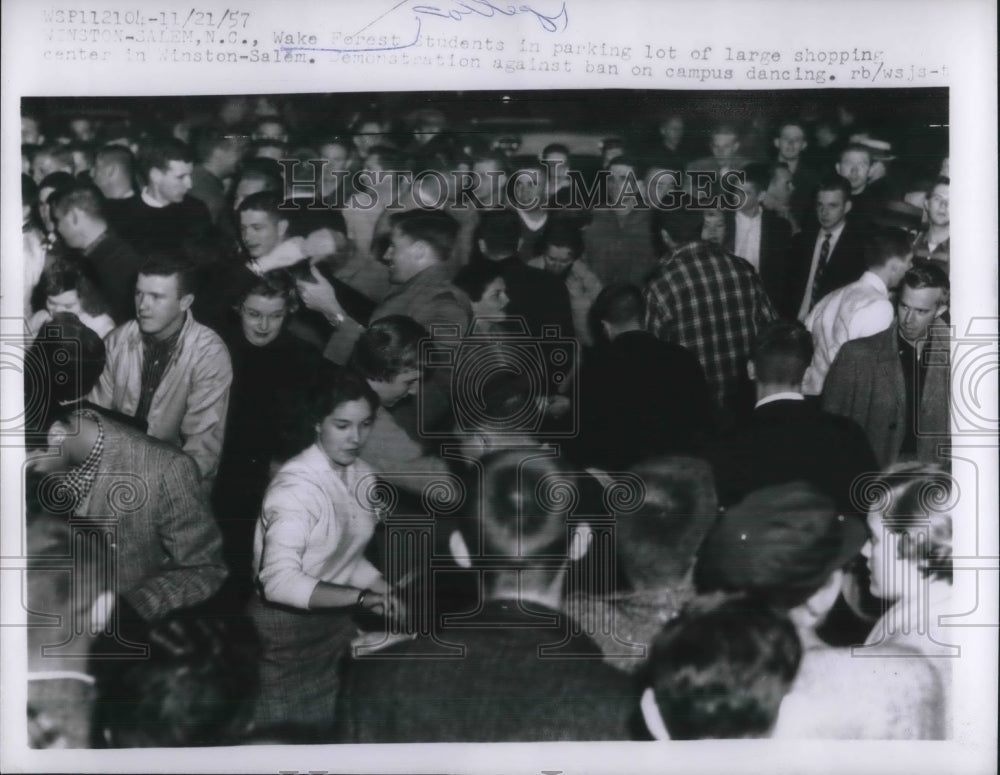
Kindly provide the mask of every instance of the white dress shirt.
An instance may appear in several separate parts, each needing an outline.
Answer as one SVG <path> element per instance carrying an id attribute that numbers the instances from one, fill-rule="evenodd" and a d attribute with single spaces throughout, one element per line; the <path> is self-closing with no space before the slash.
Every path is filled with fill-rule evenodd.
<path id="1" fill-rule="evenodd" d="M 760 252 L 762 221 L 762 209 L 758 207 L 756 216 L 751 217 L 738 210 L 735 215 L 735 228 L 734 251 L 735 255 L 744 258 L 759 271 L 760 267 Z"/>
<path id="2" fill-rule="evenodd" d="M 859 280 L 832 292 L 820 300 L 806 319 L 805 324 L 812 334 L 814 346 L 814 356 L 805 376 L 803 386 L 804 392 L 810 395 L 819 395 L 822 391 L 825 378 L 835 357 L 844 343 L 848 341 L 880 333 L 891 325 L 894 314 L 887 287 L 879 276 L 867 270 Z"/>

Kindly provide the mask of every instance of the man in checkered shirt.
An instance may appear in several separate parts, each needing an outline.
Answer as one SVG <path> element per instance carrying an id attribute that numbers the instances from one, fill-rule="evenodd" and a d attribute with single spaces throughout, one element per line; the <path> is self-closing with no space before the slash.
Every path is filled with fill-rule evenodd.
<path id="1" fill-rule="evenodd" d="M 752 397 L 747 389 L 746 366 L 757 330 L 777 316 L 752 265 L 743 259 L 728 253 L 719 245 L 699 240 L 681 245 L 661 259 L 644 291 L 647 329 L 662 340 L 679 344 L 694 353 L 703 367 L 718 413 L 720 431 L 733 426 L 743 408 L 741 399 L 747 399 L 747 411 L 752 407 Z"/>

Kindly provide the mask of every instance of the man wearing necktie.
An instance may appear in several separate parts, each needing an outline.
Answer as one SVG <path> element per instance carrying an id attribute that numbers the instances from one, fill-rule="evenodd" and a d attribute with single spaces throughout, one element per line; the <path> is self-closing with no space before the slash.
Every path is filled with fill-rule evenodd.
<path id="1" fill-rule="evenodd" d="M 848 216 L 852 209 L 849 182 L 840 176 L 832 176 L 820 184 L 816 193 L 817 228 L 796 234 L 791 244 L 789 263 L 790 270 L 785 293 L 773 301 L 783 316 L 804 320 L 814 305 L 825 295 L 858 279 L 865 270 L 863 233 Z"/>

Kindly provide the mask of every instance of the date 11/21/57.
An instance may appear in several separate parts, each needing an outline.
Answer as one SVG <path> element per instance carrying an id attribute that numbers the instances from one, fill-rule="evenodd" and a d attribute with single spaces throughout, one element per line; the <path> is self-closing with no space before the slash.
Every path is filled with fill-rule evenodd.
<path id="1" fill-rule="evenodd" d="M 235 9 L 225 9 L 221 11 L 202 11 L 195 9 L 191 9 L 186 12 L 182 11 L 161 11 L 152 13 L 148 17 L 149 23 L 157 23 L 167 26 L 187 26 L 212 27 L 218 29 L 245 29 L 249 20 L 250 12 L 242 11 Z"/>

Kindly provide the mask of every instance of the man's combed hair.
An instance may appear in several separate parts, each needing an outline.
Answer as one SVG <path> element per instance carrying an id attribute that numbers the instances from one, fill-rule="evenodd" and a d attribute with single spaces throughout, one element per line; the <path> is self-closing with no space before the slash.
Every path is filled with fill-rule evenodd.
<path id="1" fill-rule="evenodd" d="M 166 171 L 172 161 L 194 164 L 194 154 L 188 145 L 174 138 L 165 138 L 151 141 L 140 150 L 137 166 L 140 179 L 148 182 L 151 169 Z"/>
<path id="2" fill-rule="evenodd" d="M 851 186 L 849 181 L 840 175 L 830 174 L 821 179 L 816 189 L 816 193 L 838 191 L 842 193 L 845 201 L 851 200 Z"/>
<path id="3" fill-rule="evenodd" d="M 104 207 L 105 199 L 102 193 L 96 186 L 88 184 L 80 184 L 69 188 L 57 190 L 49 197 L 49 204 L 57 218 L 61 218 L 72 209 L 79 210 L 91 218 L 103 221 L 105 217 Z"/>
<path id="4" fill-rule="evenodd" d="M 402 373 L 419 368 L 419 358 L 418 343 L 429 335 L 427 330 L 413 319 L 402 315 L 391 315 L 374 321 L 361 335 L 355 345 L 348 366 L 367 379 L 379 382 L 390 382 Z"/>
<path id="5" fill-rule="evenodd" d="M 647 679 L 653 690 L 657 707 L 672 740 L 682 740 L 766 737 L 775 724 L 782 700 L 794 681 L 802 657 L 802 647 L 795 629 L 787 617 L 752 599 L 737 598 L 691 606 L 667 625 L 654 641 Z"/>
<path id="6" fill-rule="evenodd" d="M 941 304 L 947 304 L 950 296 L 950 281 L 946 270 L 932 262 L 925 262 L 912 267 L 906 272 L 901 281 L 901 286 L 916 290 L 928 288 L 943 290 Z"/>
<path id="7" fill-rule="evenodd" d="M 281 210 L 281 206 L 284 201 L 284 196 L 280 191 L 267 189 L 245 196 L 238 208 L 239 213 L 250 211 L 266 213 L 277 219 L 288 219 L 288 213 Z"/>
<path id="8" fill-rule="evenodd" d="M 180 297 L 197 292 L 198 280 L 198 269 L 192 262 L 181 256 L 167 253 L 151 254 L 138 271 L 139 275 L 164 277 L 177 276 L 177 291 Z"/>
<path id="9" fill-rule="evenodd" d="M 756 372 L 756 378 L 759 383 L 777 385 L 800 385 L 813 356 L 814 347 L 811 335 L 800 321 L 778 320 L 767 325 L 758 335 L 755 345 L 753 359 Z"/>
<path id="10" fill-rule="evenodd" d="M 412 240 L 422 242 L 430 246 L 440 261 L 445 261 L 449 258 L 458 234 L 459 226 L 455 219 L 443 211 L 416 209 L 393 214 L 390 220 L 390 224 Z"/>

